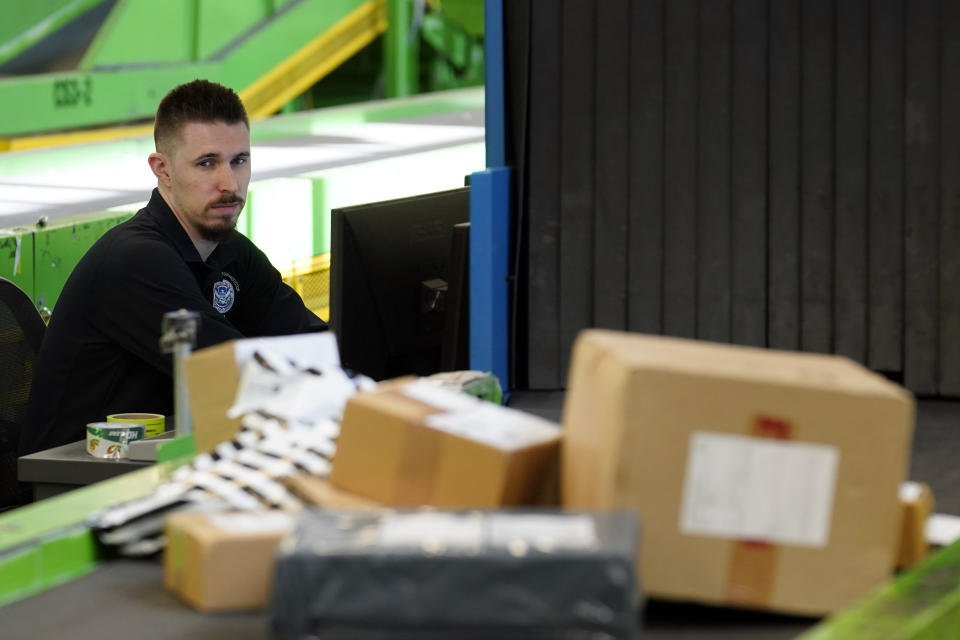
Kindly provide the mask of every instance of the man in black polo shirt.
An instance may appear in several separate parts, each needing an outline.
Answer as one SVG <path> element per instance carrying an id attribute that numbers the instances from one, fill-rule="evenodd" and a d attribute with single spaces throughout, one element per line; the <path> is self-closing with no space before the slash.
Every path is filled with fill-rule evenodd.
<path id="1" fill-rule="evenodd" d="M 308 310 L 261 251 L 234 228 L 243 206 L 251 173 L 249 123 L 242 103 L 232 90 L 201 79 L 175 88 L 159 103 L 154 132 L 156 151 L 149 156 L 149 164 L 159 183 L 147 205 L 128 221 L 109 231 L 93 245 L 71 274 L 57 302 L 38 357 L 27 427 L 21 435 L 21 455 L 83 439 L 86 423 L 105 420 L 107 414 L 133 411 L 172 414 L 172 358 L 158 347 L 163 313 L 183 308 L 201 313 L 196 346 L 200 348 L 236 338 L 289 334 L 326 329 L 325 323 Z"/>

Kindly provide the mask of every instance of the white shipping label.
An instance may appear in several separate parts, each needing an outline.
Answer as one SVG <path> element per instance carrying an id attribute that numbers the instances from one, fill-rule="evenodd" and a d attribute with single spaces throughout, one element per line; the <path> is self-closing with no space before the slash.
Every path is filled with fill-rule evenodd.
<path id="1" fill-rule="evenodd" d="M 222 531 L 237 534 L 251 534 L 276 533 L 292 531 L 296 518 L 291 514 L 279 511 L 263 511 L 261 512 L 226 513 L 211 515 L 209 519 L 211 524 Z"/>
<path id="2" fill-rule="evenodd" d="M 446 411 L 469 411 L 484 401 L 464 393 L 446 388 L 434 383 L 419 380 L 406 385 L 402 388 L 402 394 L 436 408 Z"/>
<path id="3" fill-rule="evenodd" d="M 960 539 L 960 518 L 954 515 L 934 513 L 928 519 L 925 525 L 925 538 L 928 543 L 941 546 L 948 546 Z"/>
<path id="4" fill-rule="evenodd" d="M 326 332 L 244 339 L 236 341 L 234 354 L 237 367 L 240 370 L 256 351 L 266 350 L 287 358 L 302 368 L 311 367 L 340 366 L 339 352 L 337 347 L 336 338 L 332 331 Z"/>
<path id="5" fill-rule="evenodd" d="M 828 541 L 840 451 L 836 446 L 802 442 L 795 442 L 714 432 L 698 431 L 691 435 L 686 469 L 683 499 L 679 527 L 683 534 L 741 539 L 810 547 L 825 547 Z"/>
<path id="6" fill-rule="evenodd" d="M 429 415 L 425 421 L 428 426 L 506 451 L 513 451 L 558 439 L 561 431 L 555 424 L 534 416 L 488 403 L 474 406 L 473 410 Z"/>
<path id="7" fill-rule="evenodd" d="M 553 548 L 583 549 L 596 547 L 598 541 L 593 519 L 585 515 L 515 515 L 495 514 L 490 517 L 490 529 L 491 545 L 501 547 L 510 547 L 516 540 L 520 540 L 534 547 L 546 549 Z"/>
<path id="8" fill-rule="evenodd" d="M 396 514 L 383 517 L 380 522 L 378 532 L 379 544 L 388 547 L 414 547 L 428 549 L 454 548 L 459 549 L 478 549 L 483 541 L 483 522 L 480 514 L 459 515 L 436 513 L 424 513 L 422 514 Z"/>

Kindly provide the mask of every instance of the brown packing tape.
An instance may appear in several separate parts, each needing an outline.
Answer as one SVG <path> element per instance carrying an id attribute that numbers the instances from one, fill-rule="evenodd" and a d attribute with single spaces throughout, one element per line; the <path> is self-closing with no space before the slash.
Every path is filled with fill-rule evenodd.
<path id="1" fill-rule="evenodd" d="M 778 550 L 776 546 L 760 542 L 736 541 L 732 553 L 726 588 L 726 599 L 729 603 L 749 607 L 764 607 L 770 602 L 775 580 Z"/>
<path id="2" fill-rule="evenodd" d="M 444 412 L 442 410 L 405 395 L 399 388 L 392 388 L 387 393 L 423 407 L 417 425 L 408 425 L 404 432 L 402 449 L 397 470 L 395 493 L 391 504 L 399 506 L 417 506 L 431 503 L 443 447 L 444 433 L 425 427 L 426 416 Z"/>
<path id="3" fill-rule="evenodd" d="M 400 458 L 394 496 L 392 504 L 399 506 L 416 506 L 432 503 L 432 496 L 442 452 L 443 435 L 421 426 L 417 427 L 410 426 L 406 430 L 403 447 Z"/>
<path id="4" fill-rule="evenodd" d="M 929 548 L 925 535 L 925 528 L 926 522 L 934 510 L 935 503 L 933 494 L 928 484 L 912 482 L 901 485 L 900 498 L 902 517 L 901 531 L 896 566 L 898 568 L 907 568 L 917 563 L 927 555 Z"/>
<path id="5" fill-rule="evenodd" d="M 763 541 L 740 540 L 733 543 L 727 579 L 725 597 L 728 603 L 749 607 L 766 607 L 771 601 L 775 584 L 779 552 L 777 546 Z M 789 440 L 792 434 L 792 426 L 788 420 L 768 415 L 756 415 L 750 434 L 755 437 Z"/>

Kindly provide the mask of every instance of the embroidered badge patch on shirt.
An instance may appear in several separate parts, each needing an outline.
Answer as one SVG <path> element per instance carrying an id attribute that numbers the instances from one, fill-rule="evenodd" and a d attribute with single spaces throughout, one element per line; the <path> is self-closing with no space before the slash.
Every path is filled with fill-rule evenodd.
<path id="1" fill-rule="evenodd" d="M 235 299 L 235 291 L 234 286 L 230 280 L 225 279 L 217 282 L 213 285 L 213 306 L 219 313 L 224 314 L 228 312 L 233 306 Z"/>

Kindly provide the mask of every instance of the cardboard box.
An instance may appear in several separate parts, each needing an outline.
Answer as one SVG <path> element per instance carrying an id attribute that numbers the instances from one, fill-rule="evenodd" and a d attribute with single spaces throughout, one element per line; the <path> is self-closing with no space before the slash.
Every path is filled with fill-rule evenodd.
<path id="1" fill-rule="evenodd" d="M 595 330 L 582 332 L 575 344 L 564 413 L 562 488 L 565 507 L 592 509 L 633 508 L 646 530 L 637 572 L 650 596 L 818 615 L 842 609 L 891 576 L 897 550 L 901 518 L 897 489 L 906 476 L 915 407 L 909 392 L 843 357 L 781 352 L 685 340 Z"/>
<path id="2" fill-rule="evenodd" d="M 235 402 L 242 367 L 257 349 L 267 349 L 300 361 L 319 365 L 340 364 L 334 335 L 328 332 L 324 333 L 235 340 L 193 351 L 184 363 L 196 447 L 199 453 L 209 452 L 222 442 L 233 438 L 240 429 L 241 418 L 227 418 L 227 412 Z"/>
<path id="3" fill-rule="evenodd" d="M 164 586 L 199 611 L 261 610 L 266 608 L 272 589 L 276 547 L 294 529 L 296 514 L 277 511 L 226 513 L 176 513 L 169 516 L 164 524 L 167 544 L 164 554 Z"/>
<path id="4" fill-rule="evenodd" d="M 347 402 L 330 478 L 334 485 L 389 506 L 409 506 L 428 505 L 459 508 L 491 508 L 503 506 L 532 504 L 539 494 L 546 472 L 556 460 L 560 436 L 559 426 L 536 417 L 441 388 L 423 380 L 356 395 Z"/>
<path id="5" fill-rule="evenodd" d="M 241 423 L 241 418 L 232 419 L 227 417 L 227 412 L 234 402 L 239 381 L 240 369 L 236 361 L 235 352 L 237 341 L 231 341 L 195 351 L 184 362 L 196 448 L 199 453 L 209 452 L 221 442 L 231 439 L 239 430 Z"/>
<path id="6" fill-rule="evenodd" d="M 374 501 L 337 488 L 326 479 L 304 473 L 300 473 L 284 479 L 283 484 L 290 492 L 311 506 L 325 508 L 348 509 L 381 509 L 383 506 Z"/>

